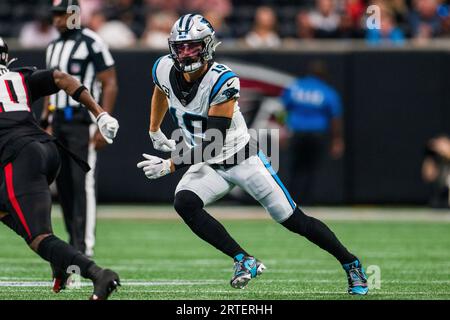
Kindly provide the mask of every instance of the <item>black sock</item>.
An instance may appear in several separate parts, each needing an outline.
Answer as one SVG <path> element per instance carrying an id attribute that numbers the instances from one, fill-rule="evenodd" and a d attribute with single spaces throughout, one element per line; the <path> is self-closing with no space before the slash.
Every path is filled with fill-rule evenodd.
<path id="1" fill-rule="evenodd" d="M 358 259 L 346 249 L 337 238 L 335 234 L 321 221 L 312 217 L 306 215 L 297 207 L 289 218 L 281 224 L 288 229 L 305 237 L 310 241 L 317 245 L 331 254 L 342 264 L 350 263 Z"/>
<path id="2" fill-rule="evenodd" d="M 91 260 L 68 244 L 53 235 L 50 235 L 42 240 L 39 245 L 37 252 L 43 259 L 51 263 L 53 267 L 62 270 L 67 270 L 69 266 L 77 266 L 80 270 L 82 277 L 94 280 L 101 269 Z"/>
<path id="3" fill-rule="evenodd" d="M 232 238 L 220 222 L 219 222 L 206 212 L 203 208 L 204 205 L 202 200 L 194 193 L 190 191 L 184 190 L 177 193 L 175 198 L 174 205 L 175 209 L 184 221 L 196 235 L 216 248 L 232 258 L 239 254 L 249 255 L 248 253 L 240 247 L 238 243 Z"/>
<path id="4" fill-rule="evenodd" d="M 96 273 L 101 270 L 95 263 L 67 244 L 53 235 L 51 235 L 43 239 L 39 245 L 37 254 L 50 263 L 53 272 L 53 276 L 60 277 L 62 274 L 67 272 L 67 268 L 71 265 L 75 265 L 79 267 L 83 277 L 91 279 L 95 278 Z M 21 236 L 21 226 L 15 221 L 11 215 L 7 215 L 0 220 L 7 226 Z M 73 261 L 68 263 L 67 261 Z"/>

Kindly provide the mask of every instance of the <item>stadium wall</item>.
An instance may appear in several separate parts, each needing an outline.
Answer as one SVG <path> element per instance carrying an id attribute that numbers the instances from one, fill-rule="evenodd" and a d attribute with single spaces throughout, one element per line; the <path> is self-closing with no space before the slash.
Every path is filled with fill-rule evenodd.
<path id="1" fill-rule="evenodd" d="M 315 192 L 319 204 L 354 204 L 358 203 L 397 204 L 423 204 L 427 198 L 427 187 L 421 182 L 420 171 L 424 144 L 431 137 L 442 132 L 450 133 L 450 91 L 448 87 L 450 80 L 450 61 L 446 50 L 431 50 L 386 50 L 296 51 L 227 51 L 217 58 L 241 62 L 275 70 L 281 74 L 296 76 L 304 73 L 308 61 L 320 58 L 328 63 L 331 74 L 331 82 L 342 94 L 345 110 L 345 132 L 347 148 L 345 156 L 342 160 L 327 160 L 319 177 Z M 163 52 L 137 50 L 113 52 L 117 64 L 120 91 L 115 114 L 120 121 L 121 128 L 116 143 L 99 153 L 99 199 L 105 202 L 170 202 L 173 198 L 173 192 L 182 172 L 154 181 L 148 181 L 136 167 L 143 152 L 160 154 L 153 150 L 147 133 L 150 101 L 153 85 L 151 77 L 152 64 Z M 44 66 L 44 52 L 40 50 L 14 50 L 11 56 L 20 58 L 20 65 Z M 162 128 L 168 130 L 175 127 L 168 116 Z M 286 167 L 282 166 L 280 172 L 282 178 L 287 175 Z M 35 110 L 38 115 L 41 109 L 41 103 L 36 103 Z M 259 79 L 267 82 L 271 79 Z"/>

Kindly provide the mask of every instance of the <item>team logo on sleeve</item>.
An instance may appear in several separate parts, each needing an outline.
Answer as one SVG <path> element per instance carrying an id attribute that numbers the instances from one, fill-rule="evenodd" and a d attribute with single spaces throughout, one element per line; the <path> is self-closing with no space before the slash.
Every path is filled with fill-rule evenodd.
<path id="1" fill-rule="evenodd" d="M 164 91 L 167 96 L 170 96 L 170 90 L 167 86 L 163 85 L 162 86 Z"/>
<path id="2" fill-rule="evenodd" d="M 239 91 L 238 89 L 234 88 L 228 88 L 230 89 L 226 89 L 222 94 L 228 99 L 229 99 L 236 95 Z"/>

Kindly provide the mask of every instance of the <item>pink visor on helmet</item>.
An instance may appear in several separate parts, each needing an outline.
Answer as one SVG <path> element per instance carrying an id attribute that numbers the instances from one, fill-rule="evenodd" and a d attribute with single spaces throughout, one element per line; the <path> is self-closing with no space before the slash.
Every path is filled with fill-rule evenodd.
<path id="1" fill-rule="evenodd" d="M 173 43 L 172 46 L 173 50 L 177 57 L 181 60 L 189 58 L 195 58 L 199 57 L 201 52 L 203 48 L 203 46 L 202 42 L 181 42 L 179 43 Z"/>

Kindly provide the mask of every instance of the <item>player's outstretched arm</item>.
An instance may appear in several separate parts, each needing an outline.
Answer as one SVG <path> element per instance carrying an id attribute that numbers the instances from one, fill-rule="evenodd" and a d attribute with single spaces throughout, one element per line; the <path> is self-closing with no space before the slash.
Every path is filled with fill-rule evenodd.
<path id="1" fill-rule="evenodd" d="M 54 69 L 53 76 L 55 84 L 59 89 L 63 90 L 75 100 L 79 102 L 88 108 L 96 118 L 99 129 L 106 141 L 111 144 L 116 136 L 119 126 L 118 121 L 101 108 L 86 88 L 75 78 L 65 73 Z"/>
<path id="2" fill-rule="evenodd" d="M 65 92 L 73 98 L 83 104 L 92 112 L 95 117 L 99 116 L 104 110 L 96 102 L 85 87 L 75 78 L 66 73 L 62 72 L 56 69 L 53 73 L 54 81 L 57 87 Z"/>
<path id="3" fill-rule="evenodd" d="M 230 128 L 232 117 L 234 110 L 235 100 L 233 99 L 220 104 L 215 105 L 210 107 L 208 115 L 207 126 L 205 133 L 205 138 L 201 144 L 189 150 L 180 156 L 169 159 L 162 159 L 158 157 L 146 154 L 142 154 L 146 160 L 138 163 L 137 167 L 143 169 L 145 175 L 150 179 L 156 179 L 182 168 L 193 165 L 199 162 L 208 161 L 212 156 L 203 152 L 207 147 L 211 150 L 214 150 L 217 155 L 221 152 L 226 136 L 226 131 Z M 218 140 L 217 133 L 221 134 L 221 139 Z M 195 156 L 199 154 L 203 155 L 201 157 Z"/>
<path id="4" fill-rule="evenodd" d="M 174 140 L 168 139 L 160 129 L 161 124 L 168 109 L 168 103 L 165 94 L 159 87 L 155 85 L 152 97 L 151 105 L 150 120 L 149 135 L 153 143 L 154 148 L 161 151 L 166 152 L 174 151 L 176 143 Z"/>
<path id="5" fill-rule="evenodd" d="M 117 76 L 115 67 L 111 67 L 106 70 L 97 73 L 97 80 L 101 83 L 102 93 L 101 102 L 102 100 L 102 107 L 108 114 L 112 114 L 114 109 L 118 92 Z M 93 140 L 96 151 L 101 149 L 107 144 L 101 133 L 98 129 L 94 136 Z"/>

